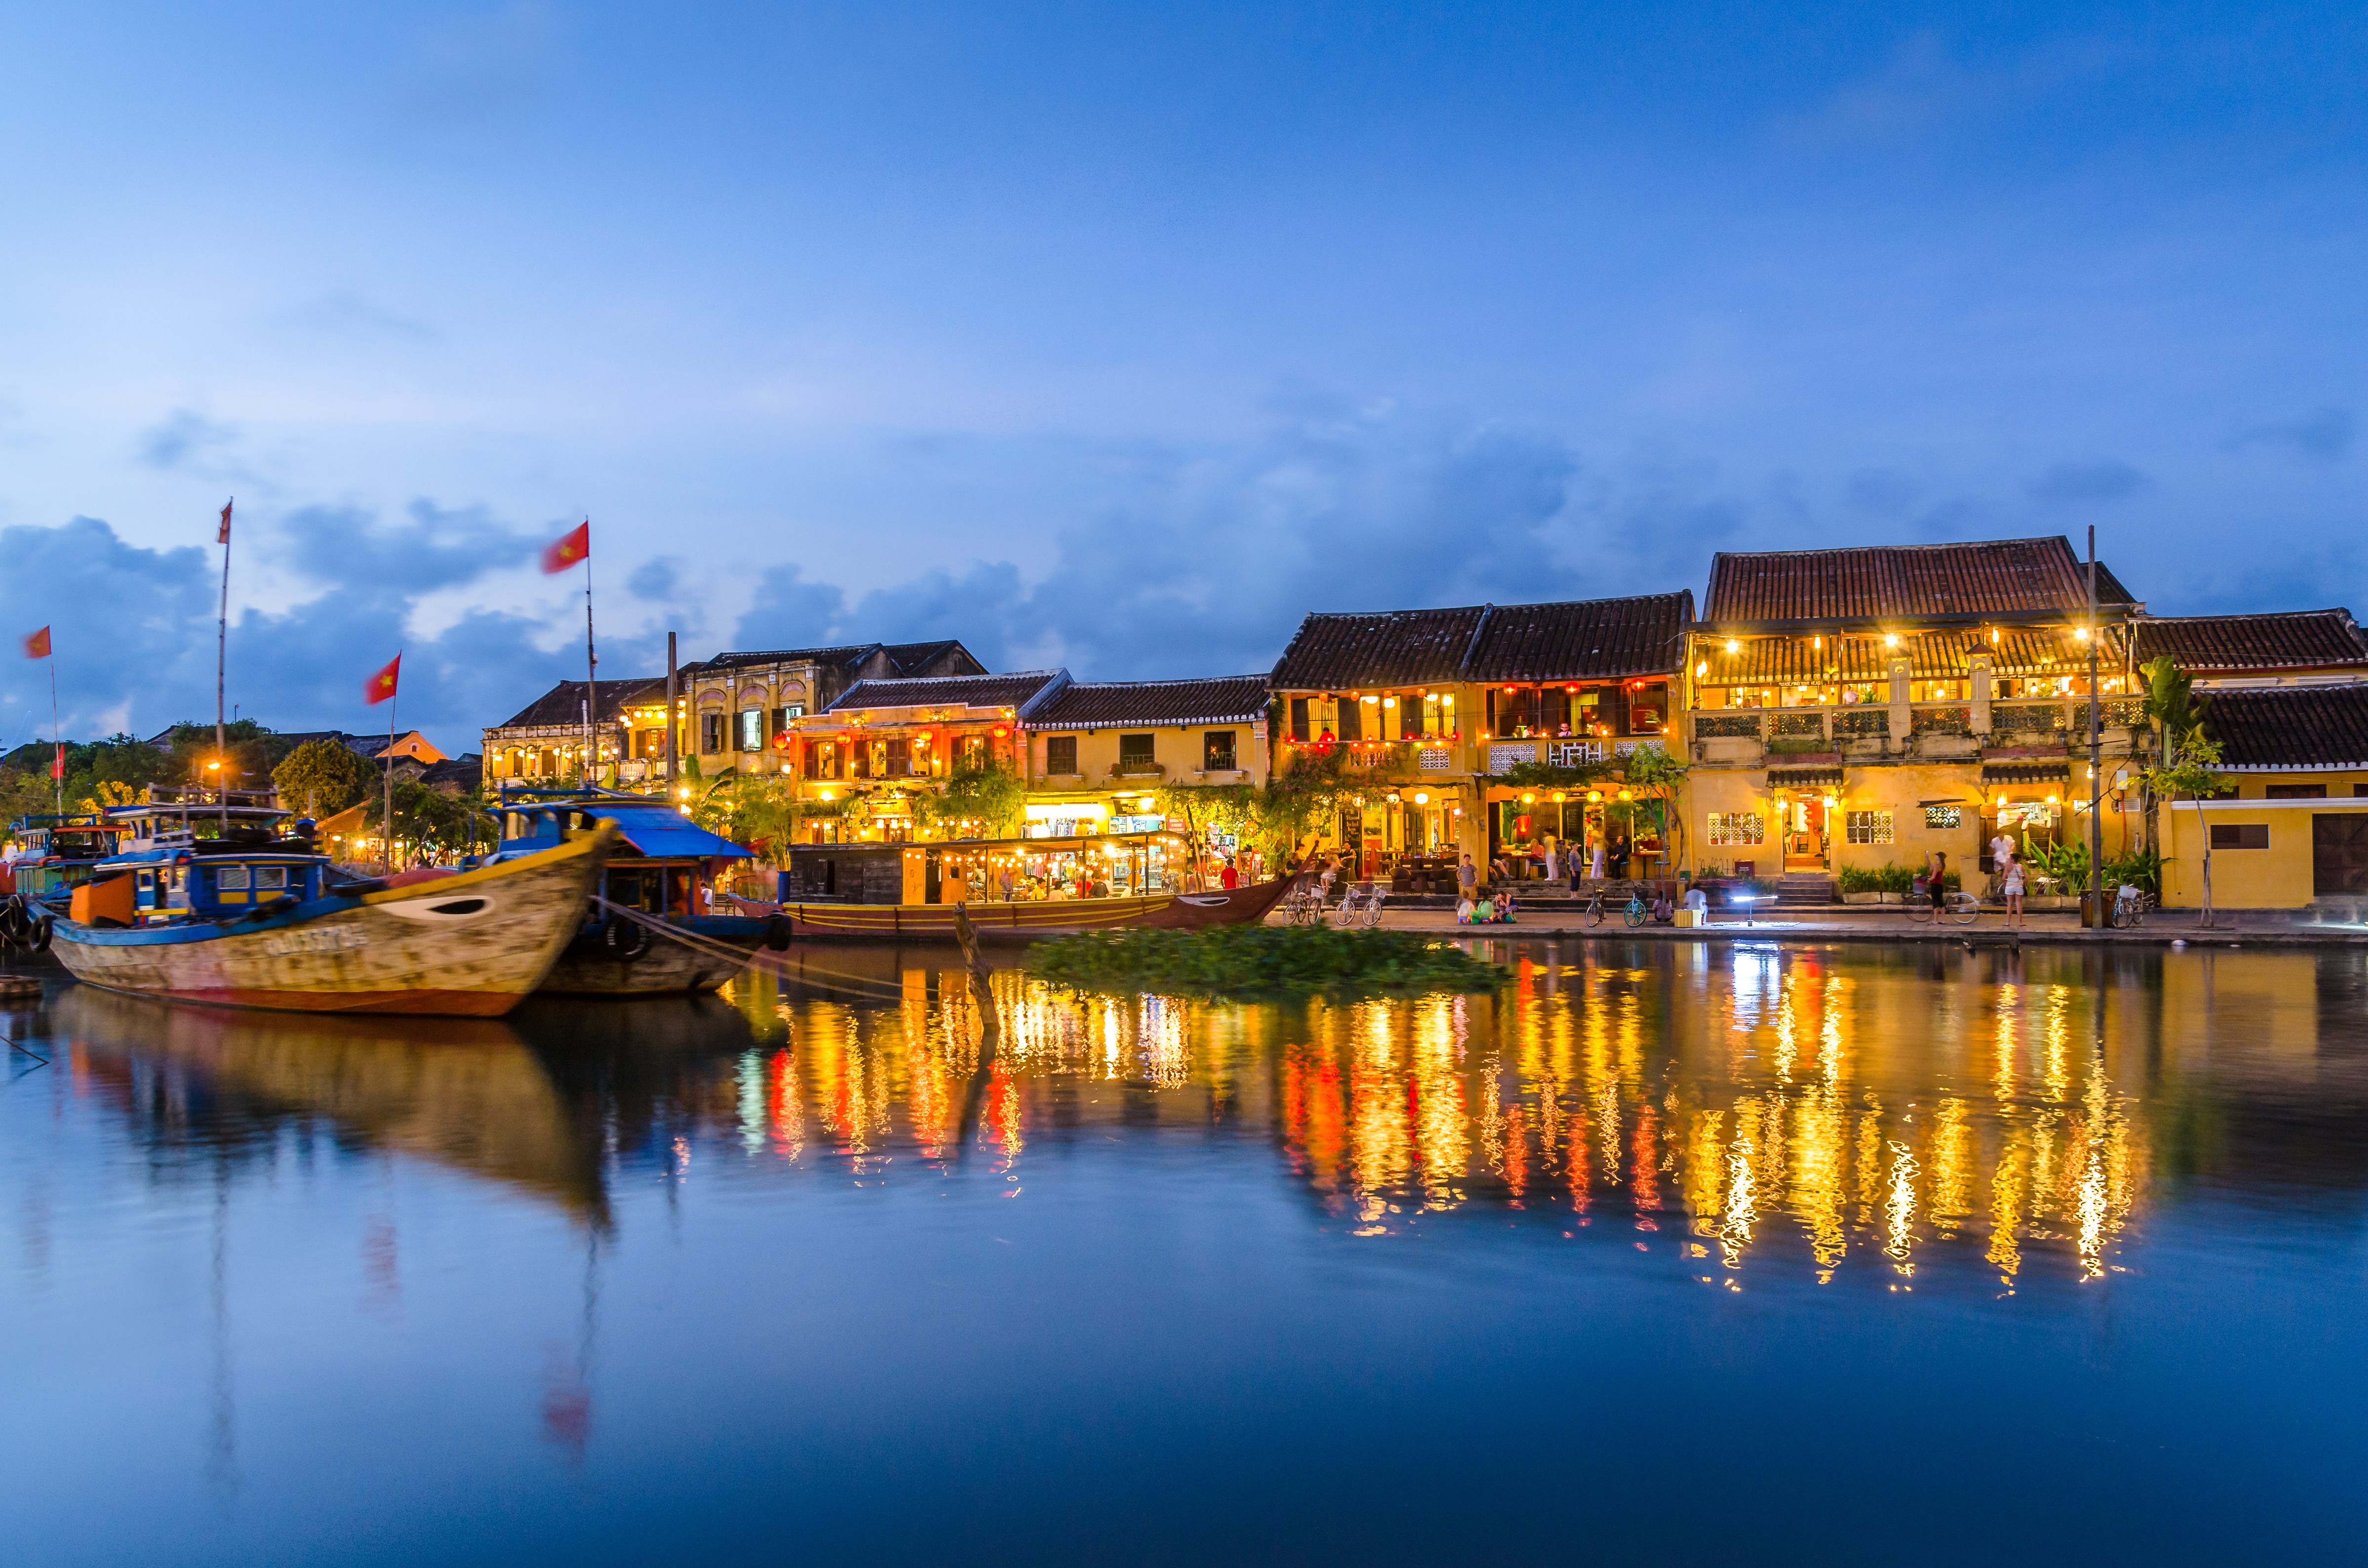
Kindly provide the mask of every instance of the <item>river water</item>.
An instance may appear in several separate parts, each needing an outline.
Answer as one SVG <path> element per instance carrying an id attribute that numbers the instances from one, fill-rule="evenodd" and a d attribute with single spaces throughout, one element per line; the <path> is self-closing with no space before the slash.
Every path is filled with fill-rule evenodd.
<path id="1" fill-rule="evenodd" d="M 968 1000 L 939 953 L 822 952 L 701 1003 L 532 1006 L 500 1023 L 313 1019 L 166 1007 L 52 982 L 43 1006 L 0 1016 L 13 1042 L 0 1095 L 0 1537 L 11 1563 L 908 1562 L 1911 1562 L 2359 1560 L 2368 1387 L 2362 1200 L 2368 1172 L 2368 964 L 2360 953 L 1627 944 L 1489 944 L 1513 974 L 1496 994 L 1335 1006 L 1077 1001 L 1000 972 L 1001 1049 L 982 1071 Z"/>

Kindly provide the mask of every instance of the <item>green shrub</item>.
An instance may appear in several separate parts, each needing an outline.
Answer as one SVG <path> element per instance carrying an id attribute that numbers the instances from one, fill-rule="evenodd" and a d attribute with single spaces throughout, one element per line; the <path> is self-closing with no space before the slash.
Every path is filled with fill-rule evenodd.
<path id="1" fill-rule="evenodd" d="M 1879 869 L 1869 868 L 1845 867 L 1837 873 L 1837 888 L 1841 893 L 1850 894 L 1882 891 L 1884 886 L 1883 874 Z"/>
<path id="2" fill-rule="evenodd" d="M 1909 891 L 1917 872 L 1913 868 L 1887 861 L 1875 874 L 1878 880 L 1876 885 L 1880 891 L 1903 894 Z"/>
<path id="3" fill-rule="evenodd" d="M 1351 931 L 1327 926 L 1237 926 L 1196 932 L 1134 930 L 1081 933 L 1040 944 L 1030 956 L 1028 969 L 1045 981 L 1072 989 L 1109 993 L 1155 992 L 1210 997 L 1281 993 L 1353 994 L 1486 991 L 1509 978 L 1508 971 L 1451 943 L 1420 933 L 1373 929 Z"/>

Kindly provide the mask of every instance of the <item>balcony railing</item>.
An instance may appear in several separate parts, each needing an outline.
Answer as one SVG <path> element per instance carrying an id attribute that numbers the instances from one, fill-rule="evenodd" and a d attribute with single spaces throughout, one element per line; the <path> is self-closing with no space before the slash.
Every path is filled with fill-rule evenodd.
<path id="1" fill-rule="evenodd" d="M 1911 733 L 1915 734 L 1933 734 L 1968 737 L 1972 733 L 1972 711 L 1969 707 L 1958 705 L 1916 707 L 1911 712 Z"/>
<path id="2" fill-rule="evenodd" d="M 1992 733 L 2045 733 L 2065 731 L 2068 726 L 2066 709 L 2062 703 L 2002 705 L 1993 706 L 1991 712 Z"/>
<path id="3" fill-rule="evenodd" d="M 1837 738 L 1887 737 L 1890 733 L 1889 711 L 1885 708 L 1854 708 L 1837 711 L 1833 717 L 1833 733 Z"/>
<path id="4" fill-rule="evenodd" d="M 1696 739 L 1726 738 L 1742 738 L 1758 739 L 1760 734 L 1760 720 L 1757 713 L 1702 713 L 1694 719 Z"/>
<path id="5" fill-rule="evenodd" d="M 1825 732 L 1825 719 L 1822 710 L 1778 712 L 1774 717 L 1774 733 L 1777 738 L 1823 738 Z"/>

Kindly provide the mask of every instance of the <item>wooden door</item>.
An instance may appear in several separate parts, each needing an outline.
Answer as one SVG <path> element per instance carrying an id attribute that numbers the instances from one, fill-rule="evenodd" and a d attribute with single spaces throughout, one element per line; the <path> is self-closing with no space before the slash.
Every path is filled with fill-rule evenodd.
<path id="1" fill-rule="evenodd" d="M 2340 894 L 2368 894 L 2368 813 L 2353 814 L 2325 813 L 2313 815 L 2313 862 L 2315 896 Z"/>

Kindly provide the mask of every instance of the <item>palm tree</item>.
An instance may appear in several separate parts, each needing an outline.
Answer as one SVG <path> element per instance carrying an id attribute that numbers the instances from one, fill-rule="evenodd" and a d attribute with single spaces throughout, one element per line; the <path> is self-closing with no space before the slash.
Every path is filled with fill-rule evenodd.
<path id="1" fill-rule="evenodd" d="M 2149 683 L 2144 710 L 2160 736 L 2160 763 L 2143 775 L 2149 795 L 2168 799 L 2174 808 L 2179 795 L 2185 792 L 2194 803 L 2202 846 L 2202 926 L 2212 926 L 2210 834 L 2201 809 L 2203 801 L 2224 788 L 2216 766 L 2221 760 L 2221 746 L 2203 733 L 2203 721 L 2211 699 L 2194 696 L 2192 677 L 2179 669 L 2167 654 L 2141 667 Z"/>

